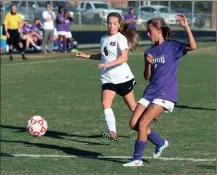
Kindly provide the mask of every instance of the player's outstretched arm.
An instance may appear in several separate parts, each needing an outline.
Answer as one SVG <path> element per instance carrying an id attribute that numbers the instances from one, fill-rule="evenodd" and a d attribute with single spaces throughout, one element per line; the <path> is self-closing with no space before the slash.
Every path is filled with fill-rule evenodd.
<path id="1" fill-rule="evenodd" d="M 189 45 L 186 49 L 186 51 L 190 51 L 195 50 L 197 46 L 196 47 L 196 42 L 189 26 L 186 18 L 185 15 L 181 14 L 179 14 L 176 16 L 178 21 L 179 21 L 179 23 L 185 30 L 188 36 L 189 41 Z"/>
<path id="2" fill-rule="evenodd" d="M 82 52 L 77 52 L 76 55 L 77 57 L 81 57 L 82 58 L 87 59 L 100 60 L 101 58 L 101 54 L 99 53 L 100 54 L 89 55 Z"/>
<path id="3" fill-rule="evenodd" d="M 101 69 L 103 69 L 101 68 L 105 69 L 109 67 L 119 65 L 123 63 L 128 61 L 128 50 L 121 50 L 121 56 L 119 57 L 114 61 L 107 63 L 105 63 L 99 64 L 98 68 Z"/>

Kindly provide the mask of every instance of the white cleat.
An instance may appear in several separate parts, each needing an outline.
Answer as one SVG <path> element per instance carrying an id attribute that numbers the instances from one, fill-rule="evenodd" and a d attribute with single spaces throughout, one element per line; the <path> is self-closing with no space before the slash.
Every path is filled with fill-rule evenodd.
<path id="1" fill-rule="evenodd" d="M 144 166 L 143 161 L 137 160 L 133 160 L 135 161 L 132 161 L 128 163 L 123 164 L 124 167 L 135 167 Z"/>
<path id="2" fill-rule="evenodd" d="M 170 143 L 169 141 L 165 140 L 165 141 L 164 145 L 159 148 L 157 147 L 156 146 L 155 150 L 153 154 L 153 158 L 156 159 L 160 157 L 164 149 L 168 147 Z"/>

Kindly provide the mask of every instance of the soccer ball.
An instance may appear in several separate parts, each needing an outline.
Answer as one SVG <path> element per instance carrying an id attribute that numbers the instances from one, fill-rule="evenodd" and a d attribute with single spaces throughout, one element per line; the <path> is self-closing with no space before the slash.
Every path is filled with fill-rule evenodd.
<path id="1" fill-rule="evenodd" d="M 73 44 L 75 49 L 77 48 L 78 44 L 79 43 L 75 40 L 73 40 Z"/>
<path id="2" fill-rule="evenodd" d="M 27 123 L 27 128 L 26 128 L 29 133 L 30 134 L 35 137 L 37 137 L 41 136 L 45 134 L 48 128 L 47 122 L 46 121 L 43 117 L 39 116 L 34 116 L 30 118 Z"/>
<path id="3" fill-rule="evenodd" d="M 74 13 L 71 11 L 69 12 L 72 17 L 74 16 Z"/>

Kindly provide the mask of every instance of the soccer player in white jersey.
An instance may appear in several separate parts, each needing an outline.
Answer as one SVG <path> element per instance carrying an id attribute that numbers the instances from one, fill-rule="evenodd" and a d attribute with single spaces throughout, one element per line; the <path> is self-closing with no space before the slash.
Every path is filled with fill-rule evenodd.
<path id="1" fill-rule="evenodd" d="M 97 67 L 100 69 L 100 77 L 102 84 L 101 101 L 104 112 L 105 118 L 105 122 L 108 128 L 108 132 L 103 132 L 102 136 L 113 141 L 118 141 L 118 136 L 116 128 L 116 123 L 115 116 L 112 109 L 112 103 L 117 93 L 118 94 L 123 97 L 123 98 L 131 111 L 134 111 L 136 104 L 134 96 L 133 89 L 135 82 L 134 76 L 128 64 L 127 65 L 128 57 L 128 53 L 129 49 L 133 49 L 137 46 L 138 40 L 138 35 L 134 31 L 129 28 L 128 24 L 122 22 L 121 16 L 117 13 L 110 13 L 107 18 L 108 34 L 102 37 L 100 42 L 101 46 L 101 53 L 93 55 L 89 55 L 81 52 L 77 52 L 76 56 L 88 59 L 101 60 L 101 64 Z"/>

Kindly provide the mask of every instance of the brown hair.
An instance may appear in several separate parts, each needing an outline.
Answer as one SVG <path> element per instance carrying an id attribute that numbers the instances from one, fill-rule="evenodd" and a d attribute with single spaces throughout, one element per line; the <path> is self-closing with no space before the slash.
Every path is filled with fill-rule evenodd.
<path id="1" fill-rule="evenodd" d="M 153 18 L 147 21 L 147 25 L 152 24 L 152 26 L 158 29 L 161 29 L 162 30 L 162 34 L 165 40 L 170 40 L 172 38 L 172 34 L 170 29 L 166 24 L 165 20 L 162 18 Z"/>
<path id="2" fill-rule="evenodd" d="M 124 35 L 127 39 L 129 47 L 129 50 L 132 50 L 136 48 L 138 44 L 139 40 L 139 36 L 135 31 L 130 28 L 128 24 L 123 22 L 122 19 L 121 15 L 118 13 L 113 12 L 111 13 L 107 16 L 107 23 L 109 22 L 109 18 L 112 17 L 117 17 L 119 20 L 120 25 L 119 32 Z"/>

